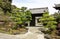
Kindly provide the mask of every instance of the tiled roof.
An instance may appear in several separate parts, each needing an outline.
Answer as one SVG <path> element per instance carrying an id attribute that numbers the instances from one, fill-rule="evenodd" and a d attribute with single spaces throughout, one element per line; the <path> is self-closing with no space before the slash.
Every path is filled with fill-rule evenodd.
<path id="1" fill-rule="evenodd" d="M 60 7 L 60 4 L 55 4 L 55 7 Z"/>
<path id="2" fill-rule="evenodd" d="M 32 14 L 36 14 L 41 13 L 48 12 L 48 7 L 43 7 L 45 8 L 34 8 L 30 9 L 30 10 Z"/>

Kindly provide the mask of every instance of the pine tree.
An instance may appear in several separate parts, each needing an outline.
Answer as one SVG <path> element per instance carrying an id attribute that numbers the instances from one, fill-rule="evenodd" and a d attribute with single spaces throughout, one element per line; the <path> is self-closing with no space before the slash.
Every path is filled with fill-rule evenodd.
<path id="1" fill-rule="evenodd" d="M 48 32 L 51 33 L 51 31 L 55 30 L 56 28 L 56 23 L 57 25 L 56 19 L 52 16 L 48 14 L 50 13 L 46 12 L 45 12 L 40 20 L 44 27 L 47 28 L 48 28 Z"/>

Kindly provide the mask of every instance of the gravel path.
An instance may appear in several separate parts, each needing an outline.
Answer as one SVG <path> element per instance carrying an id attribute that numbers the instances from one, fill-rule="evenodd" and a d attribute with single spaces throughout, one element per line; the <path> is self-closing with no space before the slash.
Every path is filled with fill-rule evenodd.
<path id="1" fill-rule="evenodd" d="M 29 29 L 28 33 L 24 34 L 16 35 L 11 35 L 0 33 L 0 39 L 44 39 L 44 34 L 43 34 L 39 31 L 37 30 L 39 29 L 32 27 L 34 28 L 29 28 Z"/>
<path id="2" fill-rule="evenodd" d="M 22 39 L 13 35 L 11 35 L 0 33 L 0 39 Z"/>

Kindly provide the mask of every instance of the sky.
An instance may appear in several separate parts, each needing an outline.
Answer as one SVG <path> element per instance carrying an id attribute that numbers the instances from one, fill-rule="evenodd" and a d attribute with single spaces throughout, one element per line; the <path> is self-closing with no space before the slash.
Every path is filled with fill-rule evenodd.
<path id="1" fill-rule="evenodd" d="M 25 7 L 30 8 L 28 9 L 33 8 L 39 8 L 48 7 L 50 15 L 51 14 L 55 14 L 53 13 L 59 11 L 53 8 L 55 5 L 56 4 L 60 4 L 60 0 L 13 0 L 12 3 L 12 5 L 16 5 L 18 8 Z"/>

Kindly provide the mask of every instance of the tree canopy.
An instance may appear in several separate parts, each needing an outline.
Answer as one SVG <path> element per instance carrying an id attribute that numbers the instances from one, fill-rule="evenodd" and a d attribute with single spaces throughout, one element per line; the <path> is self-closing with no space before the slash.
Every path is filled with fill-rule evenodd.
<path id="1" fill-rule="evenodd" d="M 0 0 L 0 9 L 1 7 L 3 11 L 6 15 L 7 12 L 11 13 L 11 4 L 12 0 Z"/>
<path id="2" fill-rule="evenodd" d="M 32 16 L 31 18 L 31 12 L 26 8 L 28 7 L 24 7 L 18 8 L 14 5 L 11 5 L 12 0 L 0 0 L 0 14 L 4 13 L 2 14 L 10 19 L 11 17 L 11 21 L 12 19 L 15 23 L 16 21 L 16 24 L 22 24 L 27 22 L 31 20 Z M 6 20 L 7 20 L 7 19 L 6 18 Z"/>
<path id="3" fill-rule="evenodd" d="M 57 22 L 59 22 L 60 20 L 60 13 L 56 13 L 52 15 L 56 18 Z"/>
<path id="4" fill-rule="evenodd" d="M 11 19 L 18 24 L 23 24 L 31 20 L 32 19 L 31 14 L 31 13 L 26 7 L 22 7 L 20 8 L 14 8 L 12 11 L 11 16 L 12 18 Z"/>
<path id="5" fill-rule="evenodd" d="M 48 14 L 50 13 L 46 12 L 45 12 L 40 20 L 44 27 L 49 28 L 47 29 L 52 30 L 56 29 L 56 23 L 57 25 L 56 19 L 52 16 Z"/>

